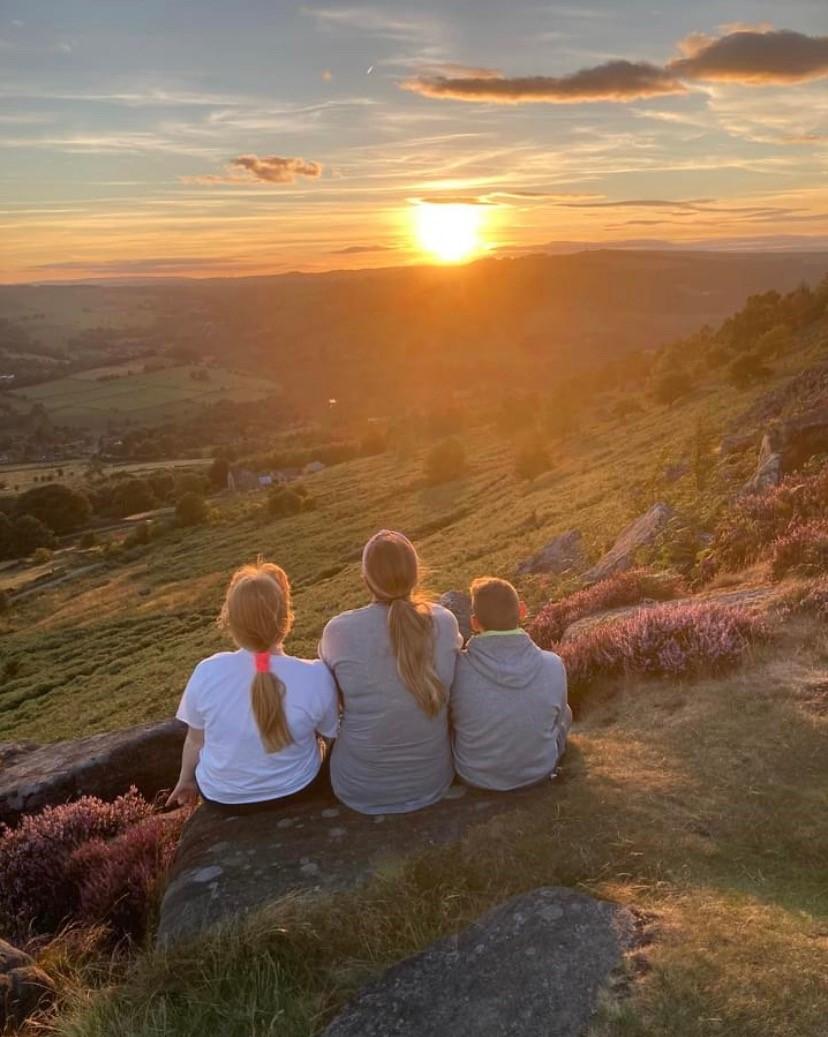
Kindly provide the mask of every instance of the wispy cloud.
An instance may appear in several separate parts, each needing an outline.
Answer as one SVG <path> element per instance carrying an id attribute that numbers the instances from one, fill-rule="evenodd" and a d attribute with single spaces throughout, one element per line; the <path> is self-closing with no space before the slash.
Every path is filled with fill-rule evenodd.
<path id="1" fill-rule="evenodd" d="M 437 24 L 432 18 L 411 14 L 393 13 L 378 6 L 360 6 L 324 8 L 303 7 L 302 12 L 314 19 L 320 27 L 331 29 L 342 29 L 403 42 L 419 42 L 434 38 L 437 32 Z"/>
<path id="2" fill-rule="evenodd" d="M 393 246 L 378 244 L 371 244 L 367 245 L 352 245 L 330 251 L 330 255 L 354 255 L 387 251 L 394 251 Z"/>

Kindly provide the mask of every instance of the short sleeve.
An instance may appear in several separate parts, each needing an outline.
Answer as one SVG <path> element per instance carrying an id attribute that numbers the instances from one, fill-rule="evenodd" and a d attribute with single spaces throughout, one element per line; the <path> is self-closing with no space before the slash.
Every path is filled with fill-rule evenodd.
<path id="1" fill-rule="evenodd" d="M 197 666 L 193 672 L 185 688 L 175 717 L 182 721 L 192 728 L 199 730 L 203 730 L 205 726 L 205 719 L 200 704 L 202 680 Z"/>
<path id="2" fill-rule="evenodd" d="M 338 698 L 336 684 L 333 676 L 327 666 L 323 663 L 319 666 L 320 674 L 319 709 L 319 718 L 316 723 L 316 729 L 319 734 L 328 738 L 335 738 L 338 732 L 339 720 Z"/>
<path id="3" fill-rule="evenodd" d="M 335 634 L 335 620 L 330 620 L 324 628 L 318 647 L 318 654 L 320 659 L 330 671 L 333 671 L 335 666 L 335 654 L 334 650 Z"/>

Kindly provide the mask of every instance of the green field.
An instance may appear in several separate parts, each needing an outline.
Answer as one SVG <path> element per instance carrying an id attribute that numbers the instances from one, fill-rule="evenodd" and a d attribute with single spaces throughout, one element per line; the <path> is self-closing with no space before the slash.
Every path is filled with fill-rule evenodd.
<path id="1" fill-rule="evenodd" d="M 102 427 L 111 422 L 152 423 L 179 416 L 196 407 L 220 401 L 242 402 L 259 400 L 277 391 L 277 385 L 265 379 L 217 368 L 208 368 L 209 381 L 196 381 L 191 376 L 192 372 L 202 370 L 188 366 L 179 366 L 151 372 L 130 374 L 106 381 L 94 381 L 89 372 L 42 383 L 7 393 L 5 397 L 25 410 L 38 403 L 44 406 L 53 422 L 60 425 Z"/>

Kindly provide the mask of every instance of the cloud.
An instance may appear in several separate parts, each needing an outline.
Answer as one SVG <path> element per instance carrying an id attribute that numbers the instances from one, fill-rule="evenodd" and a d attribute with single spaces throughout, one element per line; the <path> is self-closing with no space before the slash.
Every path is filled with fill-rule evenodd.
<path id="1" fill-rule="evenodd" d="M 487 102 L 505 104 L 536 103 L 562 103 L 631 100 L 660 95 L 686 93 L 686 88 L 671 72 L 647 62 L 617 60 L 560 77 L 540 76 L 510 78 L 489 72 L 486 76 L 416 76 L 401 83 L 403 89 L 428 97 L 476 102 Z"/>
<path id="2" fill-rule="evenodd" d="M 437 31 L 436 22 L 426 17 L 390 13 L 378 7 L 363 6 L 336 8 L 318 8 L 302 7 L 302 13 L 313 17 L 320 27 L 332 29 L 343 29 L 378 37 L 408 42 L 432 39 Z"/>
<path id="3" fill-rule="evenodd" d="M 318 178 L 322 172 L 322 165 L 317 162 L 295 157 L 265 156 L 260 157 L 252 154 L 237 157 L 231 160 L 230 165 L 245 170 L 256 179 L 270 183 L 293 183 L 297 176 L 311 178 Z"/>
<path id="4" fill-rule="evenodd" d="M 421 73 L 400 83 L 402 89 L 430 98 L 503 104 L 623 101 L 688 92 L 688 83 L 722 82 L 749 85 L 797 83 L 828 76 L 828 36 L 810 36 L 790 30 L 777 30 L 764 24 L 757 26 L 726 26 L 724 34 L 717 37 L 695 32 L 678 43 L 681 56 L 662 66 L 643 61 L 615 60 L 560 76 L 508 77 L 492 69 L 481 69 Z"/>
<path id="5" fill-rule="evenodd" d="M 226 269 L 234 264 L 235 260 L 222 257 L 173 256 L 135 259 L 90 260 L 88 261 L 78 260 L 49 263 L 32 267 L 31 270 L 48 271 L 71 271 L 101 274 L 165 274 L 191 270 L 199 270 Z"/>
<path id="6" fill-rule="evenodd" d="M 682 78 L 711 82 L 732 82 L 751 85 L 755 84 L 800 82 L 828 75 L 828 36 L 810 36 L 789 30 L 762 29 L 740 29 L 715 38 L 695 33 L 681 42 L 680 49 L 685 56 L 666 65 L 667 71 Z"/>
<path id="7" fill-rule="evenodd" d="M 248 183 L 252 181 L 271 184 L 293 184 L 298 176 L 313 179 L 321 176 L 323 167 L 321 163 L 297 157 L 261 156 L 246 154 L 232 159 L 228 164 L 228 172 L 224 174 L 212 174 L 180 177 L 181 181 L 185 183 L 207 185 Z"/>
<path id="8" fill-rule="evenodd" d="M 352 255 L 384 251 L 395 251 L 392 246 L 377 244 L 372 244 L 368 245 L 353 245 L 334 250 L 329 254 L 336 255 Z"/>

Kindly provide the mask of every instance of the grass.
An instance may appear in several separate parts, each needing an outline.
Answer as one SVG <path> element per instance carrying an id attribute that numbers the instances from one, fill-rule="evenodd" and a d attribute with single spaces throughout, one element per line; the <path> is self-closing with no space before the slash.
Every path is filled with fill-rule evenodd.
<path id="1" fill-rule="evenodd" d="M 828 758 L 823 750 L 828 719 L 810 711 L 801 689 L 828 664 L 828 636 L 823 628 L 798 625 L 757 656 L 750 668 L 732 678 L 681 685 L 654 682 L 606 688 L 592 699 L 574 732 L 561 783 L 546 801 L 478 825 L 457 845 L 421 851 L 394 874 L 375 879 L 362 889 L 333 896 L 288 897 L 249 919 L 167 953 L 148 951 L 114 983 L 69 982 L 55 1032 L 65 1037 L 187 1037 L 204 1034 L 306 1037 L 317 1032 L 351 992 L 390 963 L 466 923 L 510 895 L 542 885 L 567 884 L 627 903 L 650 916 L 655 939 L 631 969 L 640 973 L 627 1000 L 606 1002 L 592 1028 L 591 1037 L 639 1037 L 662 1033 L 677 1037 L 723 1034 L 741 1037 L 822 1037 L 828 1004 L 826 989 L 828 897 L 822 871 L 828 850 Z"/>
<path id="2" fill-rule="evenodd" d="M 69 460 L 71 461 L 25 463 L 0 465 L 0 497 L 19 494 L 46 479 L 53 481 L 82 487 L 88 474 L 90 464 L 88 460 Z M 147 462 L 121 462 L 100 464 L 99 471 L 102 476 L 127 475 L 140 476 L 170 470 L 202 470 L 211 463 L 211 458 L 184 458 L 174 460 Z"/>
<path id="3" fill-rule="evenodd" d="M 87 373 L 48 381 L 7 393 L 7 399 L 23 408 L 42 403 L 54 423 L 62 425 L 104 426 L 113 419 L 127 417 L 137 422 L 156 422 L 168 417 L 180 417 L 184 408 L 224 400 L 238 402 L 259 400 L 276 391 L 275 384 L 265 379 L 216 368 L 209 368 L 209 381 L 198 381 L 191 378 L 192 366 L 181 366 L 143 373 L 136 373 L 101 382 L 90 380 Z"/>

